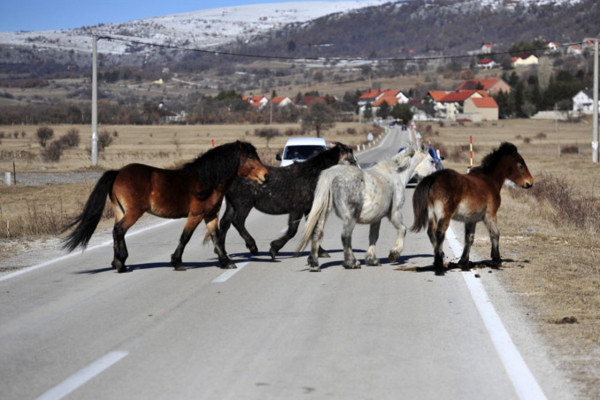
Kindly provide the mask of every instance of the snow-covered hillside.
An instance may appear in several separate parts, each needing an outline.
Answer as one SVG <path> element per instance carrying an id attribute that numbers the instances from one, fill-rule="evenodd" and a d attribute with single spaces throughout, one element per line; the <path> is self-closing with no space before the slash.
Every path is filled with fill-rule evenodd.
<path id="1" fill-rule="evenodd" d="M 212 9 L 143 19 L 117 24 L 107 24 L 70 30 L 27 32 L 0 32 L 0 45 L 33 46 L 37 49 L 56 49 L 89 52 L 91 48 L 91 36 L 96 35 L 136 39 L 161 44 L 199 48 L 209 48 L 240 40 L 245 41 L 258 34 L 264 33 L 291 23 L 303 23 L 333 13 L 341 13 L 383 3 L 375 0 L 366 1 L 314 2 L 298 2 L 263 4 Z M 102 53 L 123 54 L 134 50 L 126 42 L 116 41 L 100 41 L 98 50 Z"/>

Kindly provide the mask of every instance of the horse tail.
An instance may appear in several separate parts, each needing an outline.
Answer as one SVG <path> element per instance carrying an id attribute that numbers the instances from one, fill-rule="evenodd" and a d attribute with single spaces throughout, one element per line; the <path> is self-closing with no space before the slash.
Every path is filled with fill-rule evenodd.
<path id="1" fill-rule="evenodd" d="M 428 203 L 429 193 L 431 188 L 435 182 L 435 175 L 429 175 L 419 182 L 414 192 L 412 200 L 413 204 L 414 222 L 411 228 L 411 231 L 418 232 L 426 227 L 428 223 Z"/>
<path id="2" fill-rule="evenodd" d="M 74 219 L 71 223 L 64 227 L 61 233 L 66 231 L 76 225 L 76 227 L 63 241 L 63 248 L 70 252 L 74 250 L 79 246 L 85 249 L 101 218 L 106 203 L 106 199 L 112 190 L 113 185 L 119 172 L 115 170 L 111 170 L 105 172 L 96 184 L 90 196 L 87 201 L 81 214 Z"/>
<path id="3" fill-rule="evenodd" d="M 314 198 L 311 209 L 306 222 L 304 233 L 297 247 L 296 254 L 303 250 L 311 239 L 312 234 L 319 221 L 323 221 L 327 216 L 331 207 L 331 184 L 335 175 L 331 174 L 327 174 L 325 170 L 320 176 L 317 185 L 315 189 Z"/>

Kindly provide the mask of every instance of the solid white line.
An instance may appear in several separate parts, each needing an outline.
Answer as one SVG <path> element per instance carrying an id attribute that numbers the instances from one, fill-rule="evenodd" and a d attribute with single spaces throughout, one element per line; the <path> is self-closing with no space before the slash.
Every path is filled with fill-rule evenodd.
<path id="1" fill-rule="evenodd" d="M 114 241 L 110 240 L 103 243 L 87 248 L 80 253 L 73 252 L 69 254 L 52 259 L 43 263 L 21 269 L 12 273 L 5 275 L 0 277 L 0 282 L 11 279 L 18 276 L 31 272 L 35 270 L 43 268 L 60 261 L 71 258 L 80 254 L 87 250 L 92 250 L 111 245 Z M 176 221 L 177 220 L 166 220 L 150 226 L 145 227 L 127 234 L 127 237 L 133 236 L 147 231 L 153 229 L 157 228 Z"/>
<path id="2" fill-rule="evenodd" d="M 223 283 L 225 282 L 236 274 L 242 269 L 248 265 L 248 262 L 242 262 L 244 263 L 236 264 L 237 268 L 228 270 L 220 275 L 211 282 L 213 283 Z"/>
<path id="3" fill-rule="evenodd" d="M 465 281 L 479 313 L 511 381 L 520 399 L 525 400 L 542 400 L 547 398 L 533 375 L 529 369 L 502 322 L 491 302 L 480 279 L 475 277 L 475 273 L 471 272 L 464 272 L 462 275 Z M 455 256 L 459 257 L 462 252 L 462 246 L 458 241 L 452 230 L 449 228 L 446 233 L 446 237 Z"/>
<path id="4" fill-rule="evenodd" d="M 61 383 L 37 398 L 37 400 L 57 400 L 61 399 L 69 394 L 122 359 L 123 358 L 128 355 L 128 352 L 120 351 L 114 351 L 104 356 L 76 373 Z"/>

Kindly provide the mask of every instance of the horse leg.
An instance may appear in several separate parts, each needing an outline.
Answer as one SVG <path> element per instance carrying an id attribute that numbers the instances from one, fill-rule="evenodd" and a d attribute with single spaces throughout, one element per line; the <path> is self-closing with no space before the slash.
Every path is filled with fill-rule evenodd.
<path id="1" fill-rule="evenodd" d="M 434 255 L 434 264 L 435 274 L 440 276 L 445 274 L 443 244 L 445 237 L 445 233 L 450 223 L 450 219 L 442 218 L 438 220 L 437 226 L 433 235 L 435 236 Z"/>
<path id="2" fill-rule="evenodd" d="M 351 244 L 352 238 L 352 233 L 356 223 L 356 219 L 350 218 L 344 221 L 342 233 L 342 242 L 344 250 L 344 262 L 343 264 L 346 269 L 360 269 L 361 267 L 360 263 L 355 257 L 353 253 Z"/>
<path id="3" fill-rule="evenodd" d="M 465 223 L 465 234 L 464 247 L 463 252 L 460 259 L 458 263 L 459 267 L 464 271 L 469 269 L 469 257 L 470 249 L 473 243 L 475 234 L 476 222 L 471 222 L 469 223 Z"/>
<path id="4" fill-rule="evenodd" d="M 397 239 L 394 246 L 391 250 L 388 257 L 390 263 L 394 263 L 398 261 L 403 248 L 404 239 L 406 234 L 406 228 L 402 221 L 402 214 L 398 211 L 390 220 L 394 226 L 397 230 Z"/>
<path id="5" fill-rule="evenodd" d="M 289 214 L 288 221 L 288 228 L 284 235 L 270 243 L 270 254 L 273 260 L 275 260 L 275 257 L 281 248 L 292 238 L 296 235 L 300 221 L 302 217 L 302 213 L 297 213 L 293 212 Z"/>
<path id="6" fill-rule="evenodd" d="M 375 245 L 378 239 L 380 230 L 381 220 L 370 225 L 369 236 L 369 247 L 366 254 L 365 260 L 365 264 L 369 266 L 380 266 L 381 264 L 376 256 L 375 251 Z"/>
<path id="7" fill-rule="evenodd" d="M 491 243 L 491 255 L 493 266 L 496 268 L 500 268 L 502 264 L 499 249 L 499 239 L 500 235 L 495 216 L 491 217 L 487 216 L 484 219 L 484 223 L 489 232 Z"/>
<path id="8" fill-rule="evenodd" d="M 136 222 L 143 213 L 133 213 L 135 212 L 124 213 L 120 205 L 118 203 L 112 205 L 115 212 L 117 222 L 114 224 L 113 231 L 113 241 L 114 257 L 111 264 L 113 268 L 117 270 L 118 273 L 123 273 L 128 271 L 125 262 L 128 257 L 128 251 L 124 237 L 129 228 Z"/>
<path id="9" fill-rule="evenodd" d="M 311 272 L 320 272 L 319 262 L 318 261 L 320 245 L 324 235 L 324 227 L 326 219 L 326 215 L 321 215 L 316 223 L 311 236 L 311 250 L 307 261 L 310 267 Z"/>
<path id="10" fill-rule="evenodd" d="M 238 207 L 235 212 L 235 215 L 232 221 L 233 224 L 236 229 L 245 242 L 246 247 L 247 247 L 252 255 L 258 255 L 258 249 L 256 243 L 254 239 L 247 230 L 245 226 L 245 221 L 247 217 L 251 210 L 251 208 L 245 207 Z"/>
<path id="11" fill-rule="evenodd" d="M 128 252 L 124 238 L 126 232 L 123 228 L 123 219 L 114 225 L 113 230 L 113 242 L 114 256 L 113 260 L 111 264 L 113 268 L 117 270 L 118 273 L 128 272 L 125 262 L 128 256 Z"/>
<path id="12" fill-rule="evenodd" d="M 175 251 L 171 256 L 171 263 L 176 271 L 186 271 L 185 267 L 182 262 L 182 255 L 185 248 L 195 230 L 202 219 L 202 216 L 197 216 L 189 215 L 180 238 L 179 243 Z"/>
<path id="13" fill-rule="evenodd" d="M 227 233 L 236 214 L 235 208 L 233 206 L 230 201 L 226 201 L 226 208 L 224 213 L 219 223 L 219 229 L 217 233 L 217 240 L 218 244 L 223 251 L 226 252 L 226 245 L 225 247 L 226 237 Z"/>
<path id="14" fill-rule="evenodd" d="M 234 269 L 238 267 L 232 261 L 218 242 L 218 218 L 215 216 L 205 220 L 207 228 L 207 235 L 210 236 L 214 246 L 214 252 L 217 254 L 219 262 L 221 268 L 226 269 Z"/>

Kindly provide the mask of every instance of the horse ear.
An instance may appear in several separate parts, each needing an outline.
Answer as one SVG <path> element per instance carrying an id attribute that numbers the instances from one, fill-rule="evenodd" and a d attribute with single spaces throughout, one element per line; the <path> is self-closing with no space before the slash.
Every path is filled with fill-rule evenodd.
<path id="1" fill-rule="evenodd" d="M 422 142 L 421 142 L 419 147 L 422 152 L 427 152 L 428 150 L 428 145 L 426 143 Z"/>

